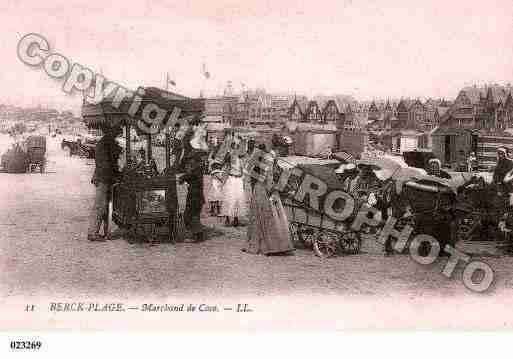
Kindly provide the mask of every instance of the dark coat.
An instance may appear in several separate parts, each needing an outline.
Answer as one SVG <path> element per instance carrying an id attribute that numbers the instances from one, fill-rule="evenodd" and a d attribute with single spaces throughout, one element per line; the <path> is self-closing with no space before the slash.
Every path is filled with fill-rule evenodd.
<path id="1" fill-rule="evenodd" d="M 93 177 L 93 183 L 103 183 L 111 186 L 119 175 L 119 171 L 118 160 L 121 153 L 122 149 L 116 142 L 114 138 L 105 136 L 96 144 L 95 155 L 95 171 Z"/>

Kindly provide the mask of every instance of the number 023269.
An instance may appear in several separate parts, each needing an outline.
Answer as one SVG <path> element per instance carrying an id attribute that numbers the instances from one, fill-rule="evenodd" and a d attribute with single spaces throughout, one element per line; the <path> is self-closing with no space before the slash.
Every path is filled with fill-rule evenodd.
<path id="1" fill-rule="evenodd" d="M 40 341 L 11 341 L 10 344 L 10 348 L 13 350 L 39 350 L 42 346 L 42 342 Z"/>

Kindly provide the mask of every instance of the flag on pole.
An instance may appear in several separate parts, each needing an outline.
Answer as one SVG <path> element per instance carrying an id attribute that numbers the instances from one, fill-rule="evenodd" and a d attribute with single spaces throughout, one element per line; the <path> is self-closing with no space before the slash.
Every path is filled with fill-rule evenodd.
<path id="1" fill-rule="evenodd" d="M 209 79 L 210 78 L 210 74 L 207 70 L 206 65 L 207 64 L 203 63 L 202 68 L 202 72 L 206 79 Z"/>
<path id="2" fill-rule="evenodd" d="M 176 82 L 172 79 L 171 78 L 169 75 L 169 73 L 167 73 L 166 76 L 167 76 L 166 79 L 166 89 L 170 83 L 172 86 L 176 86 Z"/>

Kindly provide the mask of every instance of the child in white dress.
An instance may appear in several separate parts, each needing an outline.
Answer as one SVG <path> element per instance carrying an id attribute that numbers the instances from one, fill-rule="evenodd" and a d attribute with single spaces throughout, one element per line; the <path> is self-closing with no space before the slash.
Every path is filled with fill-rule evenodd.
<path id="1" fill-rule="evenodd" d="M 244 190 L 243 169 L 243 161 L 242 156 L 234 154 L 228 154 L 226 159 L 227 167 L 228 177 L 223 187 L 223 196 L 221 214 L 226 217 L 226 225 L 238 226 L 240 217 L 245 216 L 247 211 L 246 194 Z"/>

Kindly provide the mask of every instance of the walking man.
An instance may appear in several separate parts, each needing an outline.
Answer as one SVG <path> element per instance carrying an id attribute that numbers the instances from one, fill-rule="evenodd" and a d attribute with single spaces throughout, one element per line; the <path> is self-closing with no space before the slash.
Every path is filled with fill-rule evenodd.
<path id="1" fill-rule="evenodd" d="M 91 182 L 96 186 L 95 201 L 94 207 L 90 215 L 90 221 L 88 233 L 88 240 L 93 241 L 103 241 L 107 239 L 111 239 L 109 225 L 109 206 L 112 186 L 119 176 L 118 159 L 122 150 L 115 140 L 122 132 L 121 127 L 103 128 L 104 135 L 96 145 L 95 156 L 95 170 Z M 104 235 L 100 237 L 100 229 L 103 223 L 103 231 Z"/>

